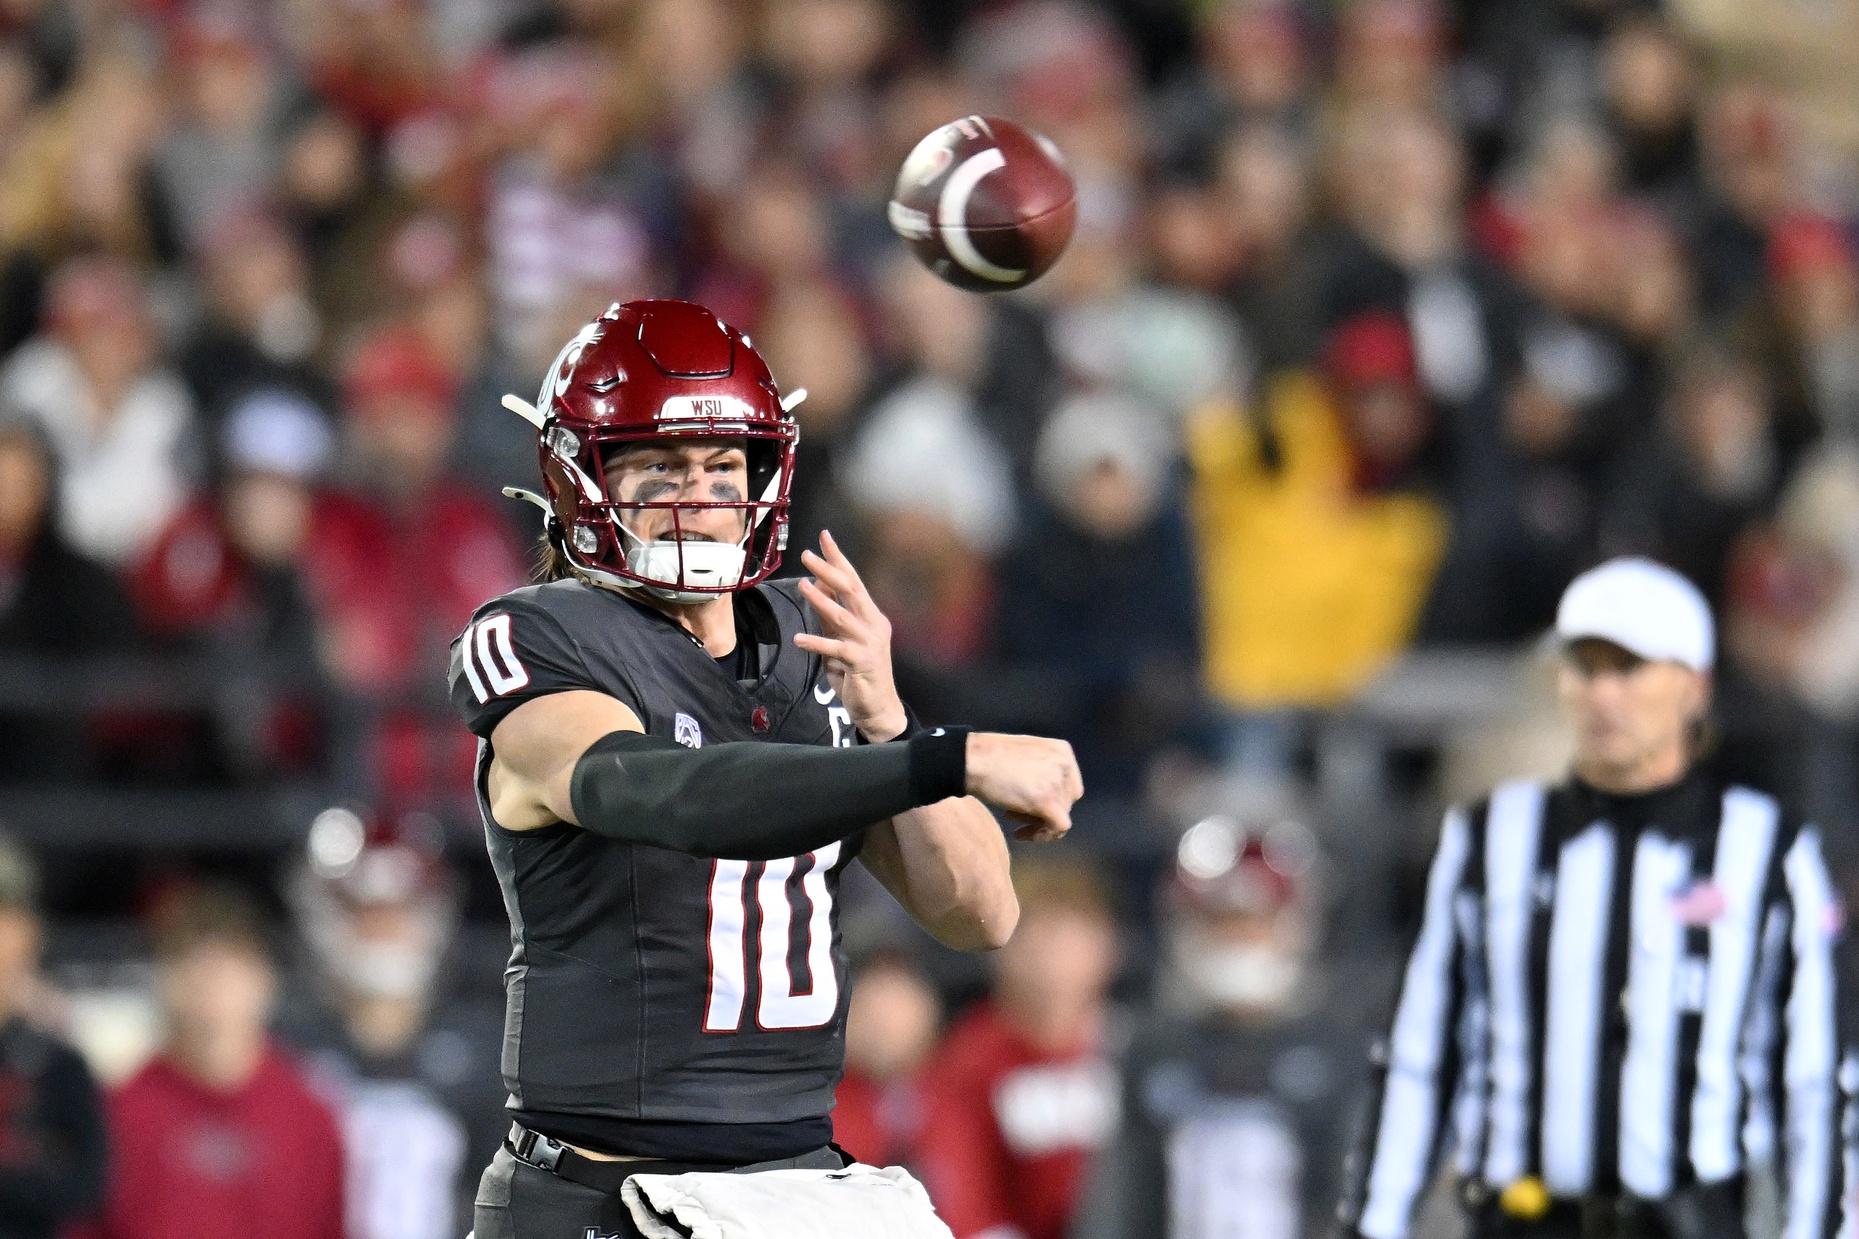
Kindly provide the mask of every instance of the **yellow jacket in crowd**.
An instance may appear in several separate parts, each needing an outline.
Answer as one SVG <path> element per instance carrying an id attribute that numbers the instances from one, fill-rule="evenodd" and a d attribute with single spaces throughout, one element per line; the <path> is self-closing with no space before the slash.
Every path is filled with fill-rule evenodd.
<path id="1" fill-rule="evenodd" d="M 1266 460 L 1255 423 L 1232 403 L 1204 407 L 1190 418 L 1187 436 L 1205 613 L 1207 677 L 1214 696 L 1231 705 L 1248 709 L 1336 705 L 1358 692 L 1409 642 L 1445 546 L 1448 522 L 1437 503 L 1414 493 L 1359 494 L 1353 487 L 1350 446 L 1322 381 L 1301 371 L 1272 381 L 1265 397 L 1265 416 L 1279 447 L 1276 467 Z"/>

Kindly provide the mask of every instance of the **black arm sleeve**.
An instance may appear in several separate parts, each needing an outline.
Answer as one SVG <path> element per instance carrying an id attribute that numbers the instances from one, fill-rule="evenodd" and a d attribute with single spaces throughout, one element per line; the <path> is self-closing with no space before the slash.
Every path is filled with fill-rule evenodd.
<path id="1" fill-rule="evenodd" d="M 806 853 L 851 836 L 892 815 L 964 793 L 966 730 L 938 729 L 908 742 L 845 748 L 754 742 L 725 743 L 694 749 L 636 732 L 614 731 L 592 745 L 578 761 L 571 780 L 571 802 L 580 826 L 597 834 L 700 856 L 764 861 Z"/>

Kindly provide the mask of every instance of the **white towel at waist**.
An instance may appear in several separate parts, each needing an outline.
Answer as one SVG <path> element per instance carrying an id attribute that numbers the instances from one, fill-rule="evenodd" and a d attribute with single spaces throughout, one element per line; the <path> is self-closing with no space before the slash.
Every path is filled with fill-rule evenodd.
<path id="1" fill-rule="evenodd" d="M 954 1239 L 948 1228 L 935 1214 L 925 1190 L 904 1168 L 856 1164 L 841 1170 L 788 1169 L 742 1174 L 696 1172 L 673 1175 L 639 1174 L 625 1180 L 621 1195 L 640 1231 L 649 1239 Z"/>

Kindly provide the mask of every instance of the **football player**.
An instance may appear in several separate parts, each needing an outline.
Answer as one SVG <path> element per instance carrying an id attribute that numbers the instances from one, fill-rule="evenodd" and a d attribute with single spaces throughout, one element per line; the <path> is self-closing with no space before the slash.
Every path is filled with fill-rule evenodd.
<path id="1" fill-rule="evenodd" d="M 840 875 L 856 857 L 942 942 L 987 950 L 1005 942 L 1017 919 L 1005 843 L 983 800 L 1018 821 L 1020 838 L 1060 838 L 1082 785 L 1070 748 L 1057 740 L 919 727 L 896 694 L 887 621 L 830 535 L 802 558 L 813 580 L 769 581 L 785 546 L 796 431 L 791 409 L 750 340 L 695 304 L 655 299 L 615 305 L 565 345 L 534 403 L 504 400 L 537 428 L 546 497 L 515 491 L 545 509 L 548 579 L 485 604 L 452 648 L 451 697 L 480 742 L 476 792 L 512 927 L 503 1067 L 513 1127 L 479 1186 L 476 1239 L 528 1234 L 634 1235 L 618 1191 L 635 1172 L 841 1167 L 828 1113 L 842 1068 L 846 980 L 836 918 Z"/>

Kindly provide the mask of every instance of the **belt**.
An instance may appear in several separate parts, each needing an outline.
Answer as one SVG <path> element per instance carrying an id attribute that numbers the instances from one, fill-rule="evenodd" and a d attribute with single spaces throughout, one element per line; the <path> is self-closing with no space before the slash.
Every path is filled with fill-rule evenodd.
<path id="1" fill-rule="evenodd" d="M 677 1174 L 689 1172 L 739 1172 L 792 1167 L 815 1154 L 745 1166 L 727 1162 L 698 1162 L 643 1158 L 615 1161 L 587 1157 L 571 1147 L 514 1121 L 502 1146 L 518 1161 L 566 1180 L 610 1194 L 618 1193 L 627 1179 L 637 1174 Z M 855 1160 L 833 1146 L 826 1146 L 839 1156 L 842 1165 L 849 1165 Z"/>
<path id="2" fill-rule="evenodd" d="M 1514 1190 L 1502 1192 L 1474 1178 L 1461 1182 L 1462 1199 L 1478 1223 L 1474 1231 L 1490 1239 L 1517 1239 L 1524 1236 L 1567 1236 L 1571 1239 L 1744 1239 L 1743 1184 L 1739 1178 L 1712 1184 L 1688 1183 L 1675 1188 L 1665 1199 L 1648 1199 L 1629 1192 L 1592 1191 L 1578 1197 L 1550 1198 L 1537 1182 L 1539 1199 L 1527 1202 L 1514 1198 Z M 1518 1208 L 1528 1202 L 1535 1208 Z"/>
<path id="3" fill-rule="evenodd" d="M 678 1163 L 652 1159 L 633 1159 L 614 1161 L 587 1157 L 571 1147 L 514 1121 L 503 1145 L 517 1160 L 566 1180 L 610 1194 L 619 1192 L 626 1179 L 637 1173 L 679 1173 L 690 1170 L 720 1170 L 731 1168 L 723 1165 Z"/>

